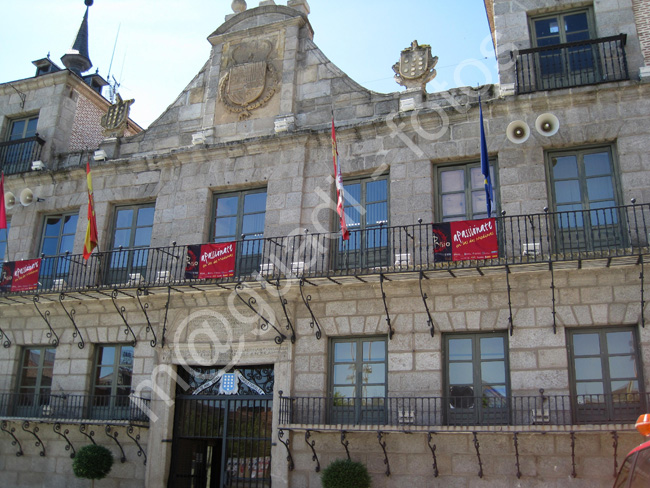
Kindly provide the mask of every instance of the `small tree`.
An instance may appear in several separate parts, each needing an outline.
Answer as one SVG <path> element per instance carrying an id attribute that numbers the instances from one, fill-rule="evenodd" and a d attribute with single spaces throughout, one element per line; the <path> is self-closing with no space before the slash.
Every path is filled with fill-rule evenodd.
<path id="1" fill-rule="evenodd" d="M 321 480 L 323 488 L 370 488 L 371 479 L 366 468 L 362 463 L 353 461 L 346 459 L 338 459 L 329 464 L 323 471 Z"/>
<path id="2" fill-rule="evenodd" d="M 76 477 L 90 479 L 92 480 L 92 485 L 94 488 L 94 480 L 103 479 L 110 471 L 114 461 L 112 453 L 105 447 L 98 445 L 91 444 L 83 447 L 77 452 L 73 462 L 73 471 Z"/>

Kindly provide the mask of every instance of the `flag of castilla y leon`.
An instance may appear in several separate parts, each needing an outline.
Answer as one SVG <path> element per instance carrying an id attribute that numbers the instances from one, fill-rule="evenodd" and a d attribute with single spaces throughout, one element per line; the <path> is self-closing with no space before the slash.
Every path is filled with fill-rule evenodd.
<path id="1" fill-rule="evenodd" d="M 88 260 L 93 250 L 98 244 L 98 235 L 95 211 L 94 208 L 94 202 L 92 182 L 89 163 L 88 159 L 86 168 L 87 174 L 88 198 L 88 222 L 84 244 L 83 255 L 84 259 Z"/>
<path id="2" fill-rule="evenodd" d="M 460 221 L 432 224 L 434 251 L 434 262 L 485 259 L 498 258 L 498 247 L 495 217 L 487 219 Z"/>
<path id="3" fill-rule="evenodd" d="M 332 116 L 332 127 L 331 132 L 333 157 L 337 199 L 337 212 L 340 220 L 342 239 L 345 240 L 349 240 L 349 232 L 346 224 L 344 210 L 344 193 L 342 175 L 338 155 L 334 123 L 334 119 Z"/>

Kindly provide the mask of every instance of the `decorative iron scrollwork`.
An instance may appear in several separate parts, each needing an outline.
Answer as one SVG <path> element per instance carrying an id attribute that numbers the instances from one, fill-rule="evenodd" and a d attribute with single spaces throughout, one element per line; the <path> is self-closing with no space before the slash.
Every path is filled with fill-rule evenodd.
<path id="1" fill-rule="evenodd" d="M 521 475 L 520 466 L 519 456 L 518 441 L 518 433 L 514 431 L 513 438 L 514 446 L 515 450 L 516 462 L 516 470 L 517 468 L 516 475 L 519 480 L 520 479 L 522 474 Z"/>
<path id="2" fill-rule="evenodd" d="M 286 307 L 287 303 L 287 299 L 283 297 L 280 291 L 280 279 L 277 279 L 276 287 L 278 291 L 278 294 L 283 311 L 287 321 L 286 329 L 291 331 L 291 335 L 290 339 L 292 343 L 295 343 L 296 337 L 294 328 L 288 314 Z"/>
<path id="3" fill-rule="evenodd" d="M 137 338 L 136 338 L 135 334 L 128 323 L 125 316 L 125 307 L 123 306 L 118 307 L 117 302 L 116 304 L 116 299 L 119 293 L 118 289 L 114 289 L 111 294 L 112 301 L 115 308 L 118 313 L 122 319 L 126 327 L 124 332 L 128 336 L 129 332 L 133 336 L 133 340 L 130 344 L 135 347 L 137 342 Z"/>
<path id="4" fill-rule="evenodd" d="M 511 287 L 509 282 L 509 278 L 510 272 L 509 266 L 506 265 L 505 268 L 506 272 L 506 276 L 507 292 L 508 297 L 509 319 L 508 317 L 509 324 L 510 336 L 512 336 L 514 332 L 514 326 L 512 310 L 511 293 Z"/>
<path id="5" fill-rule="evenodd" d="M 433 338 L 434 335 L 434 323 L 427 302 L 427 298 L 428 298 L 427 294 L 423 292 L 422 283 L 423 278 L 429 279 L 424 275 L 424 272 L 420 271 L 419 276 L 419 287 L 421 295 L 425 308 L 427 316 L 428 316 L 427 323 L 430 329 L 430 333 Z"/>
<path id="6" fill-rule="evenodd" d="M 575 432 L 571 431 L 570 433 L 571 443 L 572 468 L 571 477 L 576 478 L 577 476 L 576 468 L 575 455 Z"/>
<path id="7" fill-rule="evenodd" d="M 613 477 L 616 478 L 618 471 L 617 451 L 618 445 L 618 435 L 616 431 L 612 431 L 611 434 L 613 439 L 614 459 L 614 470 Z"/>
<path id="8" fill-rule="evenodd" d="M 383 303 L 386 315 L 386 320 L 389 330 L 389 340 L 393 338 L 394 331 L 391 325 L 391 321 L 387 307 L 386 296 L 383 285 L 384 280 L 386 279 L 383 273 L 380 276 L 380 285 Z"/>
<path id="9" fill-rule="evenodd" d="M 3 340 L 3 346 L 4 348 L 8 348 L 10 347 L 12 343 L 11 341 L 3 330 L 4 329 L 0 328 L 0 340 Z"/>
<path id="10" fill-rule="evenodd" d="M 71 451 L 70 458 L 74 458 L 76 456 L 76 452 L 70 440 L 67 436 L 69 433 L 69 429 L 62 430 L 61 424 L 57 422 L 54 424 L 53 429 L 54 432 L 65 439 L 66 443 L 65 450 L 67 451 Z"/>
<path id="11" fill-rule="evenodd" d="M 105 432 L 107 436 L 113 439 L 118 446 L 122 454 L 120 460 L 121 464 L 126 462 L 126 458 L 125 453 L 118 439 L 119 432 L 117 430 L 113 430 L 113 427 L 110 425 L 106 425 L 105 428 Z"/>
<path id="12" fill-rule="evenodd" d="M 81 433 L 89 439 L 92 443 L 92 444 L 96 445 L 96 443 L 94 439 L 95 434 L 93 430 L 89 430 L 87 434 L 87 426 L 84 424 L 80 424 L 79 429 L 80 433 Z"/>
<path id="13" fill-rule="evenodd" d="M 309 440 L 311 436 L 311 432 L 312 431 L 308 430 L 305 433 L 305 441 L 312 451 L 313 455 L 312 456 L 312 461 L 316 461 L 316 466 L 315 470 L 316 472 L 320 472 L 320 463 L 315 450 L 315 441 L 311 441 L 311 443 Z"/>
<path id="14" fill-rule="evenodd" d="M 33 296 L 33 302 L 36 309 L 43 319 L 48 327 L 49 331 L 46 333 L 46 337 L 52 340 L 52 346 L 57 347 L 59 343 L 59 339 L 57 334 L 54 331 L 50 323 L 49 319 L 50 315 L 50 311 L 48 310 L 45 311 L 45 314 L 43 314 L 37 305 L 40 299 L 38 295 Z"/>
<path id="15" fill-rule="evenodd" d="M 312 298 L 310 294 L 305 296 L 303 289 L 304 289 L 305 280 L 301 278 L 300 283 L 300 292 L 303 302 L 307 308 L 309 312 L 311 317 L 310 326 L 312 329 L 316 328 L 316 332 L 315 335 L 318 340 L 321 339 L 322 335 L 321 329 L 315 316 L 310 306 L 310 302 Z"/>
<path id="16" fill-rule="evenodd" d="M 289 445 L 291 439 L 284 440 L 284 432 L 281 428 L 278 431 L 278 438 L 279 442 L 285 446 L 287 453 L 287 457 L 288 467 L 289 471 L 293 471 L 295 469 L 295 465 L 292 457 Z"/>
<path id="17" fill-rule="evenodd" d="M 30 425 L 30 421 L 24 421 L 22 425 L 23 431 L 27 432 L 33 435 L 36 439 L 35 444 L 36 447 L 40 447 L 39 455 L 44 458 L 46 455 L 45 447 L 42 441 L 37 434 L 39 430 L 38 426 L 34 426 L 33 430 L 29 430 Z"/>
<path id="18" fill-rule="evenodd" d="M 482 462 L 480 454 L 480 445 L 477 437 L 477 433 L 473 431 L 473 441 L 476 452 L 477 457 L 479 466 L 479 470 L 478 475 L 481 479 L 483 476 L 483 471 Z"/>
<path id="19" fill-rule="evenodd" d="M 439 474 L 439 471 L 437 463 L 436 450 L 437 447 L 436 444 L 432 444 L 433 436 L 436 432 L 428 432 L 428 434 L 427 443 L 432 453 L 433 459 L 433 465 L 434 477 L 438 478 Z"/>
<path id="20" fill-rule="evenodd" d="M 641 271 L 639 276 L 641 287 L 640 291 L 641 299 L 641 324 L 644 329 L 645 325 L 645 315 L 644 311 L 645 307 L 644 290 L 644 262 L 643 255 L 639 254 L 639 263 L 641 266 Z"/>
<path id="21" fill-rule="evenodd" d="M 240 295 L 239 290 L 244 290 L 244 285 L 238 283 L 235 288 L 235 292 L 237 296 L 240 300 L 243 303 L 257 315 L 263 323 L 260 324 L 260 329 L 264 331 L 268 330 L 269 326 L 275 330 L 278 335 L 274 339 L 275 343 L 279 345 L 283 343 L 287 338 L 285 334 L 284 334 L 255 308 L 254 306 L 257 302 L 254 296 L 250 296 L 247 301 Z"/>
<path id="22" fill-rule="evenodd" d="M 139 442 L 140 438 L 139 434 L 134 435 L 136 436 L 131 435 L 134 433 L 134 427 L 130 425 L 126 431 L 127 436 L 133 440 L 136 445 L 137 445 L 138 449 L 137 453 L 138 457 L 143 457 L 143 464 L 146 465 L 147 463 L 147 458 L 146 454 L 144 450 Z"/>
<path id="23" fill-rule="evenodd" d="M 389 462 L 386 450 L 386 443 L 383 439 L 383 432 L 379 430 L 377 434 L 378 442 L 383 451 L 384 455 L 384 464 L 386 465 L 386 469 L 385 474 L 387 477 L 391 474 Z"/>
<path id="24" fill-rule="evenodd" d="M 154 348 L 157 344 L 157 338 L 153 327 L 148 316 L 147 311 L 149 307 L 149 303 L 142 303 L 140 297 L 148 294 L 146 289 L 139 287 L 136 291 L 136 295 L 138 303 L 145 316 L 147 322 L 146 333 L 151 332 L 154 338 L 150 342 L 151 347 Z"/>
<path id="25" fill-rule="evenodd" d="M 168 285 L 167 290 L 167 300 L 165 306 L 165 310 L 163 326 L 162 332 L 161 343 L 161 347 L 165 347 L 165 338 L 167 327 L 166 328 L 167 323 L 168 313 L 171 296 L 171 291 L 172 287 Z"/>
<path id="26" fill-rule="evenodd" d="M 75 313 L 76 313 L 73 307 L 69 313 L 63 303 L 65 296 L 62 292 L 59 296 L 59 301 L 64 311 L 69 318 L 73 325 L 75 330 L 73 333 L 73 339 L 79 336 L 79 341 L 77 344 L 79 349 L 83 349 L 85 345 L 82 335 L 74 319 Z"/>
<path id="27" fill-rule="evenodd" d="M 0 423 L 0 429 L 12 437 L 14 439 L 10 442 L 14 446 L 18 445 L 18 451 L 15 453 L 18 458 L 24 454 L 20 442 L 14 434 L 16 430 L 14 426 L 8 429 L 8 422 L 4 420 Z"/>
<path id="28" fill-rule="evenodd" d="M 349 443 L 349 442 L 346 438 L 346 431 L 342 429 L 340 436 L 340 441 L 343 446 L 345 449 L 348 460 L 350 460 L 351 459 L 348 447 Z"/>

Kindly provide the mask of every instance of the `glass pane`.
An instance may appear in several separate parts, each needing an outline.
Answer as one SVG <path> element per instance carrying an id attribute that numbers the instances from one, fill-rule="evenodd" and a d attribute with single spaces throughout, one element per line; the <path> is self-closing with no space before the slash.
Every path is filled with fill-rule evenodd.
<path id="1" fill-rule="evenodd" d="M 114 371 L 113 367 L 101 367 L 97 369 L 97 371 L 95 380 L 95 384 L 105 386 L 113 384 L 113 371 Z"/>
<path id="2" fill-rule="evenodd" d="M 47 256 L 55 255 L 58 254 L 58 238 L 45 238 L 43 241 L 41 252 Z"/>
<path id="3" fill-rule="evenodd" d="M 505 385 L 484 385 L 482 393 L 484 397 L 505 397 L 507 394 Z M 501 402 L 498 406 L 502 406 Z"/>
<path id="4" fill-rule="evenodd" d="M 505 362 L 501 361 L 491 361 L 489 362 L 481 362 L 481 368 L 482 382 L 486 384 L 501 384 L 505 383 Z"/>
<path id="5" fill-rule="evenodd" d="M 118 370 L 117 385 L 126 386 L 130 386 L 131 384 L 132 375 L 131 370 L 125 367 L 120 367 Z"/>
<path id="6" fill-rule="evenodd" d="M 441 192 L 445 193 L 450 192 L 463 192 L 465 189 L 464 181 L 465 179 L 465 172 L 461 169 L 456 170 L 445 170 L 440 173 L 441 183 Z"/>
<path id="7" fill-rule="evenodd" d="M 574 202 L 580 202 L 581 200 L 580 186 L 578 180 L 571 180 L 567 181 L 556 181 L 555 183 L 556 201 L 558 204 Z"/>
<path id="8" fill-rule="evenodd" d="M 602 175 L 611 175 L 611 168 L 609 156 L 609 153 L 605 152 L 604 153 L 586 154 L 583 159 L 584 163 L 585 173 L 587 177 Z"/>
<path id="9" fill-rule="evenodd" d="M 353 398 L 356 396 L 355 393 L 355 387 L 351 386 L 349 387 L 335 387 L 333 390 L 333 394 L 334 398 Z M 344 404 L 348 404 L 347 402 Z"/>
<path id="10" fill-rule="evenodd" d="M 23 138 L 23 134 L 25 130 L 25 125 L 26 121 L 24 120 L 13 121 L 9 140 L 11 141 Z"/>
<path id="11" fill-rule="evenodd" d="M 363 361 L 384 361 L 385 359 L 386 346 L 384 341 L 363 341 Z"/>
<path id="12" fill-rule="evenodd" d="M 614 191 L 611 177 L 605 176 L 606 177 L 591 178 L 586 180 L 587 186 L 587 192 L 589 200 L 614 199 Z"/>
<path id="13" fill-rule="evenodd" d="M 40 358 L 43 351 L 36 349 L 26 350 L 23 366 L 26 367 L 38 367 L 40 364 Z"/>
<path id="14" fill-rule="evenodd" d="M 613 379 L 626 378 L 637 378 L 636 366 L 634 356 L 613 356 L 609 358 L 610 377 Z"/>
<path id="15" fill-rule="evenodd" d="M 113 365 L 115 361 L 115 346 L 106 346 L 101 348 L 100 353 L 100 365 Z"/>
<path id="16" fill-rule="evenodd" d="M 472 363 L 466 362 L 468 363 L 463 362 L 461 363 L 449 363 L 449 381 L 450 385 L 454 385 L 473 384 L 473 367 Z"/>
<path id="17" fill-rule="evenodd" d="M 335 364 L 334 367 L 334 374 L 333 383 L 337 385 L 346 384 L 354 385 L 356 382 L 356 372 L 354 364 Z"/>
<path id="18" fill-rule="evenodd" d="M 27 126 L 24 137 L 26 138 L 35 136 L 37 128 L 38 118 L 36 117 L 37 118 L 33 118 L 28 121 Z"/>
<path id="19" fill-rule="evenodd" d="M 61 219 L 60 217 L 48 217 L 45 223 L 45 227 L 44 236 L 58 236 L 60 231 Z"/>
<path id="20" fill-rule="evenodd" d="M 216 219 L 215 226 L 215 237 L 226 236 L 235 236 L 236 232 L 236 217 L 220 217 Z"/>
<path id="21" fill-rule="evenodd" d="M 479 214 L 487 215 L 486 193 L 484 189 L 480 190 L 481 191 L 472 192 L 472 206 L 473 218 L 479 218 Z M 494 209 L 491 210 L 494 212 Z"/>
<path id="22" fill-rule="evenodd" d="M 453 361 L 454 360 L 472 360 L 472 339 L 451 339 L 448 341 L 449 351 L 449 359 Z"/>
<path id="23" fill-rule="evenodd" d="M 134 241 L 133 246 L 138 247 L 147 247 L 150 245 L 152 232 L 152 227 L 147 227 L 141 228 L 136 229 Z"/>
<path id="24" fill-rule="evenodd" d="M 128 229 L 116 230 L 114 237 L 114 241 L 113 248 L 119 248 L 120 246 L 125 247 L 130 247 L 130 228 L 126 228 Z"/>
<path id="25" fill-rule="evenodd" d="M 575 374 L 577 380 L 591 380 L 602 379 L 601 358 L 575 358 Z"/>
<path id="26" fill-rule="evenodd" d="M 61 237 L 60 246 L 58 253 L 72 252 L 73 251 L 74 239 L 74 235 L 67 235 Z"/>
<path id="27" fill-rule="evenodd" d="M 499 337 L 494 337 L 492 338 L 481 338 L 480 341 L 481 359 L 496 359 L 504 357 L 504 342 L 503 338 Z"/>
<path id="28" fill-rule="evenodd" d="M 345 206 L 359 205 L 361 201 L 361 186 L 359 182 L 354 184 L 344 184 L 344 192 Z"/>
<path id="29" fill-rule="evenodd" d="M 264 230 L 265 214 L 260 214 L 246 215 L 243 217 L 242 228 L 242 234 L 245 234 L 247 236 L 262 235 Z"/>
<path id="30" fill-rule="evenodd" d="M 372 181 L 366 183 L 366 204 L 375 202 L 386 201 L 387 199 L 387 180 L 383 179 L 382 180 Z"/>
<path id="31" fill-rule="evenodd" d="M 375 385 L 373 386 L 362 386 L 362 396 L 365 397 L 380 397 L 380 398 L 385 396 L 385 387 L 381 385 Z"/>
<path id="32" fill-rule="evenodd" d="M 41 387 L 48 387 L 52 385 L 53 369 L 54 368 L 48 367 L 50 368 L 45 368 L 42 370 L 41 383 Z"/>
<path id="33" fill-rule="evenodd" d="M 238 198 L 236 195 L 231 197 L 224 197 L 218 198 L 217 203 L 216 214 L 218 217 L 223 216 L 237 216 Z"/>
<path id="34" fill-rule="evenodd" d="M 48 367 L 52 368 L 54 364 L 55 356 L 55 352 L 57 352 L 53 349 L 46 349 L 45 352 L 43 363 L 44 367 Z"/>
<path id="35" fill-rule="evenodd" d="M 337 362 L 356 361 L 356 342 L 343 342 L 339 343 L 334 343 L 334 361 Z"/>
<path id="36" fill-rule="evenodd" d="M 555 34 L 559 34 L 559 26 L 557 18 L 551 18 L 547 19 L 543 19 L 535 21 L 535 30 L 538 37 L 544 37 Z"/>
<path id="37" fill-rule="evenodd" d="M 244 213 L 265 212 L 267 195 L 265 191 L 257 193 L 248 194 L 244 196 Z"/>
<path id="38" fill-rule="evenodd" d="M 624 331 L 622 332 L 610 332 L 606 333 L 607 348 L 609 354 L 633 354 L 635 351 L 633 333 L 630 331 Z"/>
<path id="39" fill-rule="evenodd" d="M 554 157 L 551 159 L 553 176 L 554 179 L 559 179 L 578 178 L 577 157 L 572 155 L 570 156 L 564 156 Z"/>
<path id="40" fill-rule="evenodd" d="M 76 215 L 69 215 L 64 217 L 63 232 L 61 233 L 66 234 L 74 234 L 76 231 L 78 216 Z"/>
<path id="41" fill-rule="evenodd" d="M 480 189 L 484 189 L 485 185 L 485 178 L 483 174 L 480 166 L 470 168 L 471 187 L 473 190 Z M 490 167 L 491 171 L 492 169 L 491 165 Z M 491 177 L 492 179 L 492 174 Z"/>
<path id="42" fill-rule="evenodd" d="M 132 367 L 133 361 L 133 347 L 131 346 L 122 346 L 121 351 L 120 360 L 120 364 L 123 365 L 128 365 Z"/>
<path id="43" fill-rule="evenodd" d="M 589 334 L 574 334 L 573 337 L 574 354 L 577 356 L 592 355 L 600 355 L 600 349 L 599 334 L 595 333 L 591 333 Z"/>
<path id="44" fill-rule="evenodd" d="M 442 210 L 444 216 L 453 215 L 466 215 L 466 208 L 465 193 L 458 193 L 456 194 L 448 194 L 442 196 Z"/>
<path id="45" fill-rule="evenodd" d="M 577 395 L 604 395 L 604 387 L 602 382 L 578 382 L 576 385 L 576 391 Z M 578 399 L 580 404 L 581 399 Z"/>
<path id="46" fill-rule="evenodd" d="M 126 227 L 130 228 L 132 224 L 133 220 L 133 209 L 118 209 L 116 217 L 116 228 L 122 228 Z"/>
<path id="47" fill-rule="evenodd" d="M 366 205 L 366 225 L 372 225 L 380 223 L 388 223 L 387 206 L 387 202 L 384 202 Z"/>
<path id="48" fill-rule="evenodd" d="M 378 363 L 370 364 L 366 363 L 363 365 L 362 376 L 362 382 L 365 384 L 381 384 L 385 383 L 386 378 L 386 374 L 385 363 Z"/>
<path id="49" fill-rule="evenodd" d="M 153 226 L 154 212 L 155 211 L 154 207 L 141 207 L 138 209 L 137 224 L 135 224 L 139 227 L 148 226 Z"/>
<path id="50" fill-rule="evenodd" d="M 639 393 L 638 382 L 633 380 L 626 381 L 612 381 L 611 385 L 612 395 L 619 395 L 635 394 Z"/>
<path id="51" fill-rule="evenodd" d="M 585 12 L 581 12 L 583 13 L 578 13 L 564 16 L 565 32 L 569 33 L 577 31 L 581 31 L 588 30 L 587 16 Z"/>

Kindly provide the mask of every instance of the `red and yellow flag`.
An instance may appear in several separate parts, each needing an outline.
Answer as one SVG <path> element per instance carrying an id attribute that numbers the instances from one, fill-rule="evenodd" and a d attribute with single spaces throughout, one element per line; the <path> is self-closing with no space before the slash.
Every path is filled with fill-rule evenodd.
<path id="1" fill-rule="evenodd" d="M 86 168 L 87 174 L 88 198 L 88 222 L 84 244 L 83 255 L 84 259 L 88 260 L 93 250 L 98 244 L 98 235 L 95 211 L 94 208 L 94 202 L 92 182 L 90 168 L 88 159 Z"/>
<path id="2" fill-rule="evenodd" d="M 332 126 L 331 131 L 333 160 L 336 186 L 337 202 L 337 212 L 339 216 L 342 238 L 344 240 L 349 240 L 350 235 L 345 221 L 344 204 L 344 191 L 341 171 L 339 162 L 336 139 L 334 122 L 334 118 L 332 116 Z"/>

